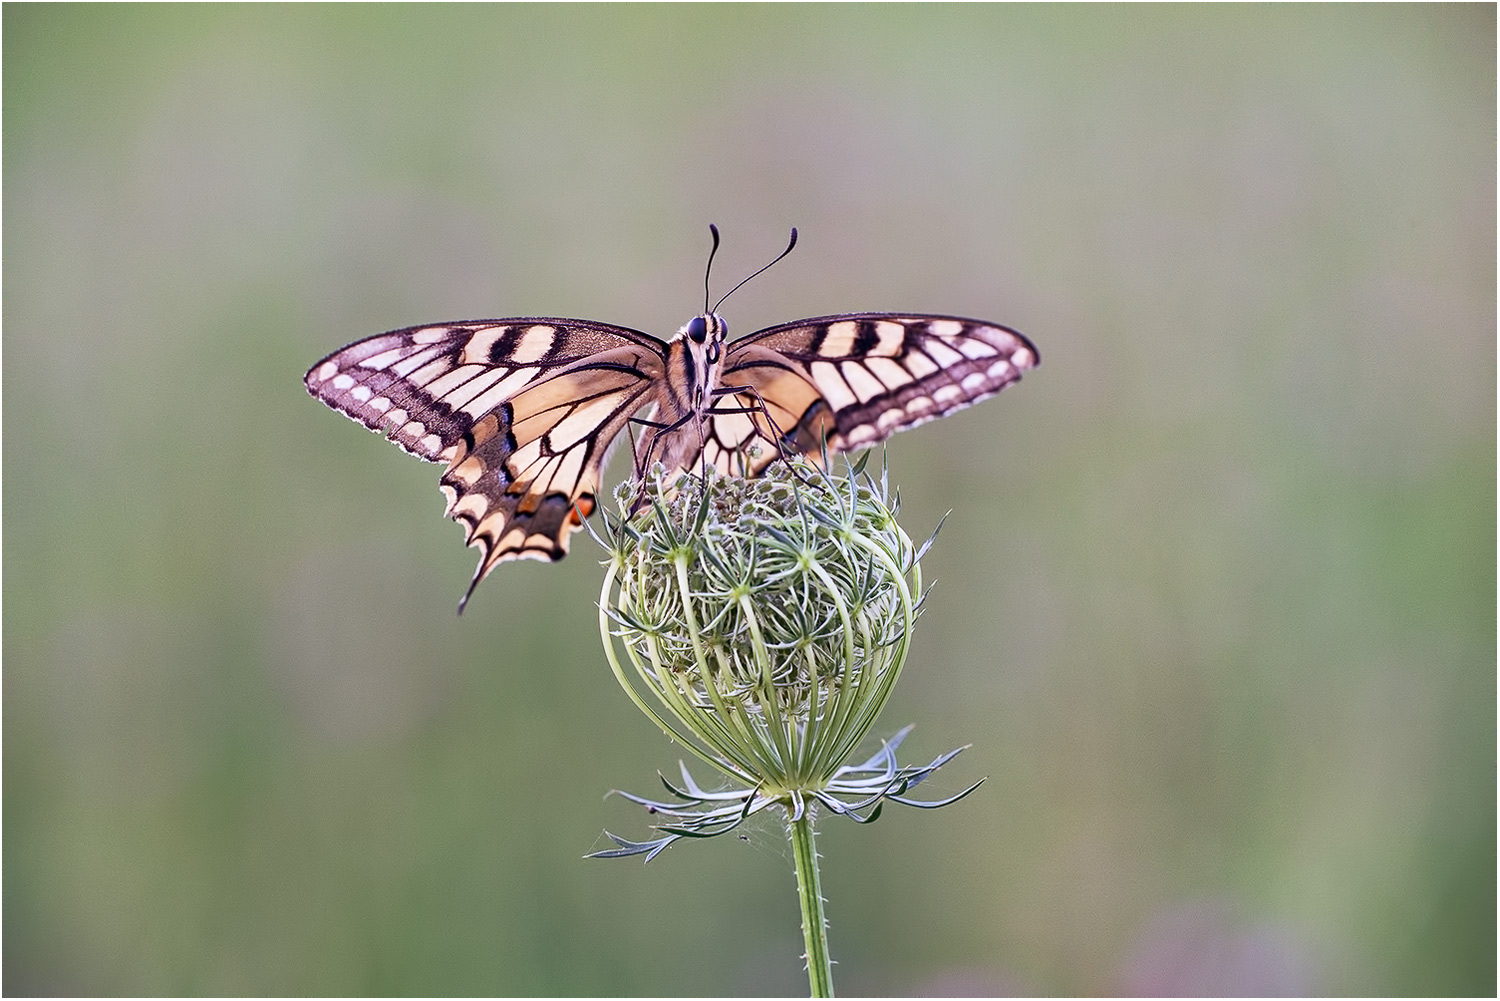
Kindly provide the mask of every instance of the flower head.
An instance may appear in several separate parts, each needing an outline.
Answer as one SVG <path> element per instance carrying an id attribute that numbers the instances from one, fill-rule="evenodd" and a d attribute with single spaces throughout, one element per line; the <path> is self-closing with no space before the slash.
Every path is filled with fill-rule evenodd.
<path id="1" fill-rule="evenodd" d="M 674 819 L 662 839 L 638 844 L 611 836 L 621 848 L 599 855 L 654 854 L 679 837 L 722 833 L 750 814 L 778 802 L 799 818 L 810 798 L 862 821 L 876 818 L 883 798 L 916 805 L 902 794 L 953 755 L 918 769 L 896 767 L 893 751 L 906 731 L 858 767 L 844 764 L 874 724 L 904 666 L 921 597 L 920 549 L 901 529 L 885 484 L 851 467 L 848 477 L 836 480 L 809 462 L 775 463 L 759 478 L 684 475 L 671 485 L 628 485 L 619 496 L 624 512 L 634 489 L 646 490 L 638 517 L 605 518 L 609 562 L 601 600 L 600 629 L 614 674 L 637 705 L 669 734 L 745 787 L 729 793 L 706 793 L 683 769 L 683 785 L 666 785 L 681 802 L 669 804 L 628 797 Z"/>

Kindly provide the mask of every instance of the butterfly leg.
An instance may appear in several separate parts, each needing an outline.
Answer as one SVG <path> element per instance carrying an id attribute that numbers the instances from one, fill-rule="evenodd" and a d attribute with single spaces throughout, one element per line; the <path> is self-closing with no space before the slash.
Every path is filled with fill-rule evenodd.
<path id="1" fill-rule="evenodd" d="M 644 455 L 640 454 L 632 437 L 632 444 L 637 490 L 636 498 L 632 505 L 631 514 L 637 513 L 645 506 L 646 498 L 645 488 L 646 476 L 649 471 L 653 460 L 664 437 L 680 429 L 695 417 L 695 413 L 689 412 L 677 420 L 669 423 L 663 423 L 644 418 L 631 418 L 630 423 L 651 429 Z"/>

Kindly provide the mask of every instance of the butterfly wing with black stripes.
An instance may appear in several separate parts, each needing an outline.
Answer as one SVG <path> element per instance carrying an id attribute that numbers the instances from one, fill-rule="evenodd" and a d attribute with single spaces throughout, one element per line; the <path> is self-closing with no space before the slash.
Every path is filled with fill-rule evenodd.
<path id="1" fill-rule="evenodd" d="M 817 460 L 825 437 L 830 451 L 869 447 L 901 430 L 941 417 L 998 393 L 1040 362 L 1036 348 L 1019 332 L 985 321 L 952 316 L 890 313 L 856 313 L 812 318 L 766 328 L 730 344 L 720 381 L 722 395 L 714 410 L 705 445 L 705 458 L 723 471 L 754 476 L 777 457 L 777 449 L 757 445 L 757 440 L 771 442 L 779 430 L 784 446 Z"/>
<path id="2" fill-rule="evenodd" d="M 448 500 L 447 515 L 465 525 L 468 545 L 481 549 L 480 562 L 460 610 L 477 583 L 502 561 L 519 558 L 557 560 L 567 553 L 570 536 L 593 509 L 608 447 L 633 414 L 655 401 L 662 379 L 665 344 L 637 330 L 589 321 L 551 318 L 516 318 L 416 326 L 360 340 L 323 359 L 305 375 L 310 394 L 423 459 L 448 465 L 439 483 Z"/>

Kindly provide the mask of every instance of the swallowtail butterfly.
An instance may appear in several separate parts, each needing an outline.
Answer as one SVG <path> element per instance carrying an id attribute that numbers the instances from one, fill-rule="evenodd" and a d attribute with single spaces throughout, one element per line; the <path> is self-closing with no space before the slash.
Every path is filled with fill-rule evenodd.
<path id="1" fill-rule="evenodd" d="M 449 517 L 465 525 L 468 544 L 482 552 L 460 611 L 479 582 L 500 562 L 520 558 L 559 560 L 567 553 L 571 536 L 593 510 L 610 443 L 632 422 L 644 429 L 635 451 L 638 478 L 660 460 L 670 477 L 703 464 L 732 475 L 756 476 L 782 454 L 800 453 L 818 461 L 825 438 L 830 452 L 869 447 L 897 432 L 956 411 L 998 393 L 1040 362 L 1037 350 L 1022 334 L 998 324 L 955 316 L 881 312 L 836 314 L 778 324 L 733 341 L 717 309 L 727 295 L 690 320 L 668 341 L 622 326 L 580 319 L 528 317 L 437 323 L 404 328 L 357 341 L 313 365 L 304 378 L 311 395 L 427 461 L 447 464 L 440 481 Z"/>

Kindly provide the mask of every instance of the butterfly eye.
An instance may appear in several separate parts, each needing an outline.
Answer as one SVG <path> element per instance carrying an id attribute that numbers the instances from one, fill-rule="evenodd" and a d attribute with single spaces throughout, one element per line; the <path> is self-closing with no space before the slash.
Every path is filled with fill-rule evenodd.
<path id="1" fill-rule="evenodd" d="M 696 316 L 687 324 L 687 334 L 694 341 L 701 344 L 707 336 L 707 325 L 705 319 L 701 316 Z"/>

